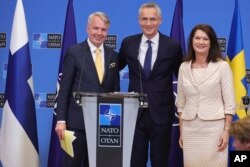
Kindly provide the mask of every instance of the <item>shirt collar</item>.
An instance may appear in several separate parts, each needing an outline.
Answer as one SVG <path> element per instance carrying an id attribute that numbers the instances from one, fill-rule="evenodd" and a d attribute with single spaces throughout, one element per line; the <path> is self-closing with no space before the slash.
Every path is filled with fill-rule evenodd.
<path id="1" fill-rule="evenodd" d="M 97 49 L 97 47 L 93 45 L 89 39 L 88 37 L 87 41 L 89 46 L 92 53 L 96 51 L 95 50 Z M 101 46 L 99 48 L 101 51 L 101 53 L 104 53 L 104 47 L 102 43 Z"/>
<path id="2" fill-rule="evenodd" d="M 158 43 L 159 39 L 159 32 L 157 32 L 157 34 L 151 39 L 150 40 L 153 41 L 151 42 L 155 44 Z M 143 44 L 147 42 L 147 40 L 149 40 L 143 33 L 142 40 L 142 42 Z"/>

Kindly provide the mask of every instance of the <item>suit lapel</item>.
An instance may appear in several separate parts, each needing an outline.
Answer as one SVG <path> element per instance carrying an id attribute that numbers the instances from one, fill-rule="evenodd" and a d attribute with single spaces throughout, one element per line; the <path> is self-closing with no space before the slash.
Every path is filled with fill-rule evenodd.
<path id="1" fill-rule="evenodd" d="M 104 75 L 102 83 L 104 83 L 106 78 L 109 74 L 108 75 L 109 70 L 109 66 L 111 61 L 112 56 L 111 51 L 104 46 L 104 54 L 103 52 L 104 56 L 104 66 L 105 68 Z"/>
<path id="2" fill-rule="evenodd" d="M 161 34 L 159 32 L 159 44 L 158 48 L 157 55 L 156 59 L 151 72 L 150 76 L 155 73 L 159 66 L 162 58 L 162 57 L 165 55 L 160 53 L 164 53 L 162 51 L 162 45 L 163 43 Z"/>
<path id="3" fill-rule="evenodd" d="M 162 63 L 162 59 L 166 56 L 166 42 L 169 42 L 165 40 L 167 39 L 164 39 L 163 35 L 159 32 L 159 44 L 157 54 L 157 56 L 154 64 L 150 75 L 151 76 L 155 74 L 159 68 L 160 64 Z"/>
<path id="4" fill-rule="evenodd" d="M 191 67 L 191 63 L 190 61 L 189 68 L 189 72 L 192 79 L 192 80 L 196 86 L 198 86 L 205 82 L 205 81 L 209 80 L 210 77 L 215 73 L 216 73 L 219 67 L 217 63 L 211 62 L 208 63 L 208 67 L 206 69 L 204 73 L 199 81 L 195 82 L 194 78 L 192 74 Z"/>
<path id="5" fill-rule="evenodd" d="M 134 67 L 138 69 L 139 70 L 134 70 L 137 71 L 138 71 L 138 75 L 143 75 L 141 76 L 146 77 L 144 73 L 143 67 L 140 62 L 138 58 L 139 54 L 140 46 L 142 35 L 143 34 L 140 34 L 135 37 L 133 42 L 130 47 L 131 47 L 132 52 L 131 53 L 131 58 L 132 58 L 134 63 Z"/>
<path id="6" fill-rule="evenodd" d="M 197 85 L 197 83 L 194 78 L 192 71 L 192 66 L 191 68 L 192 64 L 192 61 L 189 61 L 188 66 L 188 74 L 189 74 L 188 78 L 190 78 L 192 82 L 196 87 Z"/>
<path id="7" fill-rule="evenodd" d="M 209 80 L 209 79 L 213 74 L 217 72 L 219 67 L 217 63 L 216 62 L 214 63 L 215 62 L 210 62 L 208 65 L 207 69 L 206 69 L 205 73 L 201 79 L 200 82 L 197 83 L 198 85 L 203 83 L 208 80 Z"/>
<path id="8" fill-rule="evenodd" d="M 83 44 L 83 48 L 82 52 L 84 57 L 85 55 L 85 62 L 84 62 L 85 64 L 83 65 L 90 68 L 84 68 L 89 71 L 87 72 L 93 73 L 93 75 L 95 78 L 96 82 L 100 83 L 98 82 L 100 82 L 99 79 L 95 65 L 95 62 L 94 62 L 90 48 L 86 40 Z"/>

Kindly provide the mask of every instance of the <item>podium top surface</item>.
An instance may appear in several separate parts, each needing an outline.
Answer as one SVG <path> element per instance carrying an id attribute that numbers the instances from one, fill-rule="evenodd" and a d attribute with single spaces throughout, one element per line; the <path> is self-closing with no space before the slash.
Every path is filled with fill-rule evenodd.
<path id="1" fill-rule="evenodd" d="M 105 97 L 120 98 L 137 98 L 141 96 L 146 96 L 146 94 L 137 93 L 133 92 L 120 92 L 108 93 L 104 93 L 88 92 L 74 92 L 73 95 L 76 96 L 74 95 L 78 94 L 83 97 Z"/>

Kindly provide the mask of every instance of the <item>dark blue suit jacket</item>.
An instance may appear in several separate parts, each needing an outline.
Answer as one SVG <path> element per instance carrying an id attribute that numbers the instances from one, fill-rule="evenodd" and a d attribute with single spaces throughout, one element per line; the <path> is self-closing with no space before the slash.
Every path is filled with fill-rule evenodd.
<path id="1" fill-rule="evenodd" d="M 94 62 L 92 57 L 90 48 L 86 40 L 79 44 L 73 46 L 69 48 L 65 56 L 64 60 L 63 73 L 58 96 L 57 101 L 57 106 L 56 110 L 57 116 L 57 120 L 65 120 L 67 124 L 67 127 L 79 129 L 84 129 L 84 124 L 83 117 L 82 108 L 77 105 L 73 96 L 73 92 L 110 92 L 119 91 L 119 80 L 118 59 L 117 54 L 114 50 L 104 46 L 105 72 L 102 84 L 100 84 Z"/>
<path id="2" fill-rule="evenodd" d="M 160 33 L 159 40 L 159 46 L 156 60 L 152 70 L 149 79 L 144 74 L 143 69 L 138 60 L 140 41 L 141 43 L 142 34 L 139 34 L 127 37 L 122 42 L 119 54 L 119 65 L 121 69 L 128 65 L 129 71 L 129 79 L 130 77 L 129 86 L 129 91 L 132 91 L 145 93 L 148 95 L 148 99 L 149 111 L 152 118 L 155 123 L 160 124 L 170 123 L 171 124 L 174 117 L 174 96 L 173 91 L 172 80 L 173 74 L 178 75 L 179 67 L 182 61 L 182 51 L 181 47 L 178 42 L 172 39 L 167 36 Z M 140 89 L 142 84 L 142 90 Z M 141 74 L 141 79 L 139 78 Z"/>

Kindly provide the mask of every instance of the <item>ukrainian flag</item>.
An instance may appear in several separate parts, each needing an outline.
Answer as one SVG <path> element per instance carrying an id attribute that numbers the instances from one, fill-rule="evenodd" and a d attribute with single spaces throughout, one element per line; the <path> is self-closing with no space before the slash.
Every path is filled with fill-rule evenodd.
<path id="1" fill-rule="evenodd" d="M 241 24 L 240 11 L 238 5 L 238 0 L 235 0 L 235 8 L 234 12 L 233 17 L 230 34 L 227 52 L 227 57 L 233 73 L 234 83 L 235 98 L 237 106 L 236 107 L 236 120 L 238 116 L 240 119 L 246 116 L 246 111 L 245 113 L 244 107 L 241 107 L 242 103 L 242 96 L 245 96 L 247 91 L 246 80 L 246 75 L 245 60 L 243 44 L 242 33 Z"/>

